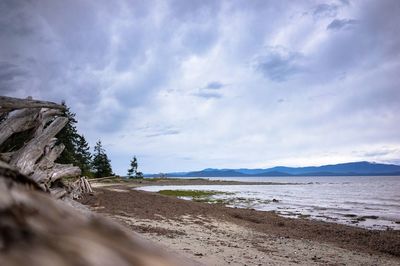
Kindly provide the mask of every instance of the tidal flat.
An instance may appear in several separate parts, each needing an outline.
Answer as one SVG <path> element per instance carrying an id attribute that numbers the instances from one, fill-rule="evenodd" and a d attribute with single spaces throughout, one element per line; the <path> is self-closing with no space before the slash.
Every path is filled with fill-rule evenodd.
<path id="1" fill-rule="evenodd" d="M 168 192 L 169 196 L 154 192 L 131 190 L 141 184 L 136 182 L 101 186 L 95 185 L 95 194 L 82 201 L 95 211 L 110 217 L 150 240 L 157 243 L 174 253 L 178 253 L 196 261 L 201 265 L 264 265 L 268 264 L 303 265 L 337 264 L 354 265 L 395 265 L 400 264 L 400 230 L 371 230 L 324 221 L 311 220 L 306 217 L 299 217 L 295 219 L 283 217 L 274 212 L 268 211 L 258 211 L 253 209 L 228 207 L 223 204 L 212 204 L 180 199 L 176 191 Z M 198 196 L 213 197 L 224 194 L 218 194 L 216 188 L 212 195 L 205 196 L 204 192 L 190 192 L 190 196 Z"/>

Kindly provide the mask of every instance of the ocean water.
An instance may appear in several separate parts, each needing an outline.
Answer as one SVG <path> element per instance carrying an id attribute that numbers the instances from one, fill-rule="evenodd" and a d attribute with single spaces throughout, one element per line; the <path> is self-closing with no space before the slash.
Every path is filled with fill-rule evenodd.
<path id="1" fill-rule="evenodd" d="M 300 217 L 327 221 L 380 230 L 400 230 L 400 176 L 350 177 L 331 177 L 260 177 L 248 178 L 228 177 L 208 178 L 214 180 L 258 181 L 275 182 L 280 182 L 284 184 L 274 185 L 213 185 L 167 186 L 151 186 L 138 188 L 142 190 L 156 192 L 163 189 L 196 190 L 206 190 L 228 192 L 230 193 L 211 196 L 216 199 L 223 199 L 228 201 L 228 206 L 268 211 L 274 211 L 283 216 L 296 218 Z"/>

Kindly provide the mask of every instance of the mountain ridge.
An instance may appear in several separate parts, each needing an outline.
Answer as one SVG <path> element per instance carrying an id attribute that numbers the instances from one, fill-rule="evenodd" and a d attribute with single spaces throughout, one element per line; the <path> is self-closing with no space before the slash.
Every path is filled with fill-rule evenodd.
<path id="1" fill-rule="evenodd" d="M 170 177 L 244 177 L 267 176 L 368 176 L 393 175 L 395 176 L 400 175 L 400 165 L 376 163 L 374 162 L 361 161 L 359 162 L 352 162 L 336 164 L 331 164 L 319 166 L 293 167 L 279 166 L 268 168 L 260 168 L 252 169 L 248 168 L 228 169 L 208 168 L 198 171 L 167 173 L 163 175 Z M 146 174 L 145 177 L 156 177 L 160 174 Z"/>

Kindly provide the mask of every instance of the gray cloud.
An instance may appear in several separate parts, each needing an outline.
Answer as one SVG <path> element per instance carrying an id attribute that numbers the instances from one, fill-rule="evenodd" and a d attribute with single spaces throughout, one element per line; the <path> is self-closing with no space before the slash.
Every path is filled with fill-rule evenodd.
<path id="1" fill-rule="evenodd" d="M 319 18 L 324 17 L 334 17 L 336 16 L 338 11 L 338 7 L 337 5 L 329 4 L 319 4 L 314 8 L 313 13 L 314 16 Z"/>
<path id="2" fill-rule="evenodd" d="M 391 37 L 400 35 L 400 28 L 390 26 L 400 23 L 400 19 L 395 14 L 397 9 L 399 8 L 395 1 L 386 1 L 381 3 L 364 3 L 359 8 L 361 11 L 357 13 L 356 18 L 351 20 L 350 25 L 345 25 L 344 28 L 349 30 L 329 30 L 330 38 L 319 45 L 318 49 L 309 55 L 309 70 L 313 75 L 309 82 L 315 83 L 315 82 L 339 80 L 343 79 L 343 73 L 346 73 L 345 79 L 349 79 L 357 71 L 365 71 L 376 68 L 379 62 L 391 61 L 400 56 L 400 39 Z M 358 21 L 355 26 L 353 20 Z M 337 25 L 342 25 L 340 21 Z"/>
<path id="3" fill-rule="evenodd" d="M 334 19 L 327 27 L 328 30 L 334 30 L 347 29 L 352 27 L 357 24 L 358 24 L 358 21 L 353 19 Z"/>
<path id="4" fill-rule="evenodd" d="M 225 85 L 223 83 L 216 81 L 215 81 L 208 83 L 205 87 L 206 89 L 217 90 L 223 88 Z"/>
<path id="5" fill-rule="evenodd" d="M 150 138 L 162 136 L 175 135 L 179 134 L 181 132 L 178 130 L 170 129 L 167 129 L 160 131 L 156 133 L 146 135 L 146 137 Z"/>
<path id="6" fill-rule="evenodd" d="M 348 0 L 340 0 L 340 2 L 344 5 L 348 5 L 346 6 L 350 5 L 350 1 Z"/>
<path id="7" fill-rule="evenodd" d="M 211 99 L 213 98 L 218 99 L 222 97 L 222 94 L 214 92 L 199 91 L 199 92 L 192 94 L 195 96 L 207 99 Z"/>
<path id="8" fill-rule="evenodd" d="M 214 81 L 210 82 L 205 86 L 198 89 L 198 92 L 191 94 L 193 95 L 201 98 L 210 99 L 214 98 L 215 99 L 222 98 L 223 96 L 223 94 L 217 91 L 221 90 L 222 88 L 226 86 L 226 85 L 218 81 Z"/>
<path id="9" fill-rule="evenodd" d="M 268 47 L 266 53 L 258 56 L 256 58 L 254 61 L 255 69 L 261 72 L 268 78 L 273 81 L 282 82 L 287 80 L 296 74 L 302 71 L 300 62 L 302 58 L 301 54 L 297 52 L 289 51 L 287 49 L 280 47 Z"/>
<path id="10" fill-rule="evenodd" d="M 25 78 L 29 76 L 29 72 L 12 63 L 6 62 L 2 61 L 4 62 L 0 62 L 0 92 L 1 94 L 5 94 L 10 92 L 14 90 L 15 84 L 18 84 L 20 80 Z"/>
<path id="11" fill-rule="evenodd" d="M 378 151 L 368 152 L 364 154 L 364 156 L 369 157 L 375 157 L 384 156 L 395 152 L 399 152 L 395 150 L 381 150 L 383 151 Z"/>
<path id="12" fill-rule="evenodd" d="M 7 10 L 0 19 L 0 36 L 12 35 L 19 36 L 24 36 L 35 33 L 35 25 L 32 21 L 32 16 L 27 12 L 19 12 L 27 8 L 27 2 L 21 1 L 3 0 L 0 4 L 0 10 Z M 14 23 L 14 19 L 19 21 L 18 23 Z"/>
<path id="13" fill-rule="evenodd" d="M 145 125 L 147 126 L 140 127 L 136 127 L 134 131 L 138 132 L 146 138 L 152 138 L 166 136 L 170 136 L 177 135 L 181 133 L 181 131 L 175 127 L 166 125 Z"/>
<path id="14" fill-rule="evenodd" d="M 19 67 L 17 65 L 6 62 L 0 62 L 0 81 L 5 81 L 3 82 L 11 81 L 16 78 L 20 77 L 25 76 L 28 74 L 27 72 L 23 70 Z"/>

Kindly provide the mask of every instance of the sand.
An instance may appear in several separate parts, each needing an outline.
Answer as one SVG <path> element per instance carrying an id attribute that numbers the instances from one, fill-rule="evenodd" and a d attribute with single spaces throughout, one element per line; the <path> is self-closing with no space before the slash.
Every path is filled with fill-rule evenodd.
<path id="1" fill-rule="evenodd" d="M 228 208 L 223 206 L 192 202 L 152 193 L 140 191 L 132 191 L 128 185 L 116 185 L 118 186 L 96 187 L 94 196 L 83 199 L 82 202 L 88 205 L 95 211 L 109 217 L 130 228 L 147 239 L 158 244 L 168 251 L 197 261 L 199 265 L 400 265 L 400 231 L 374 231 L 348 226 L 302 219 L 294 219 L 284 218 L 270 212 Z"/>

